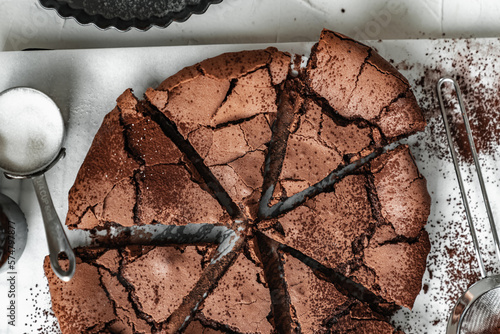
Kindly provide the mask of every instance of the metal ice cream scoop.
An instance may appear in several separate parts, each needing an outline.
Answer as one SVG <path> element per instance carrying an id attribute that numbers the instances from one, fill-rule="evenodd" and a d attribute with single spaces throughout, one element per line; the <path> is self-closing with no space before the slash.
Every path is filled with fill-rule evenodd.
<path id="1" fill-rule="evenodd" d="M 65 133 L 64 122 L 59 109 L 50 97 L 35 89 L 24 87 L 15 87 L 0 93 L 0 169 L 4 170 L 6 177 L 13 179 L 31 179 L 41 208 L 48 244 L 50 261 L 54 273 L 62 280 L 69 281 L 75 273 L 75 256 L 53 204 L 44 174 L 49 169 L 63 156 L 65 151 L 62 147 Z M 61 267 L 58 260 L 59 254 L 65 254 L 69 261 L 69 267 L 65 270 Z"/>

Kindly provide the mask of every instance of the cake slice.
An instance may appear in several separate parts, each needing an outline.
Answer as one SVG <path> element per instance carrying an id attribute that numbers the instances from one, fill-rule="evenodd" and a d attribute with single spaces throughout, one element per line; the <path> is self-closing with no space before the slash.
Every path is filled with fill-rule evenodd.
<path id="1" fill-rule="evenodd" d="M 233 264 L 219 282 L 217 287 L 208 296 L 201 306 L 200 310 L 195 317 L 200 320 L 206 326 L 226 332 L 241 334 L 259 333 L 264 334 L 273 333 L 273 326 L 269 319 L 271 311 L 271 297 L 264 279 L 263 271 L 258 265 L 241 253 Z"/>
<path id="2" fill-rule="evenodd" d="M 375 313 L 366 304 L 344 294 L 335 288 L 333 284 L 318 277 L 312 269 L 296 258 L 286 253 L 282 253 L 284 274 L 287 285 L 290 302 L 296 327 L 296 332 L 304 334 L 321 333 L 335 333 L 339 334 L 350 333 L 391 334 L 396 332 L 395 328 L 381 315 Z"/>
<path id="3" fill-rule="evenodd" d="M 75 333 L 99 333 L 107 331 L 113 333 L 152 333 L 159 329 L 175 308 L 177 308 L 200 276 L 202 271 L 203 255 L 199 253 L 195 246 L 173 247 L 151 247 L 131 246 L 117 249 L 76 249 L 77 262 L 75 276 L 68 284 L 58 279 L 50 268 L 50 262 L 47 255 L 44 264 L 45 274 L 48 280 L 52 301 L 52 308 L 57 318 L 63 334 Z"/>
<path id="4" fill-rule="evenodd" d="M 339 33 L 323 30 L 319 42 L 313 47 L 308 65 L 305 73 L 307 86 L 319 97 L 327 101 L 330 107 L 339 115 L 349 120 L 362 119 L 379 128 L 382 136 L 389 140 L 408 135 L 424 129 L 426 122 L 407 81 L 394 67 L 371 48 Z"/>
<path id="5" fill-rule="evenodd" d="M 385 299 L 411 309 L 415 299 L 421 289 L 421 280 L 426 268 L 426 260 L 430 250 L 429 236 L 424 227 L 430 211 L 430 197 L 427 191 L 425 178 L 420 174 L 411 154 L 407 146 L 403 145 L 373 160 L 369 165 L 372 182 L 370 191 L 373 211 L 378 223 L 372 234 L 368 239 L 364 248 L 362 264 L 351 273 L 352 278 L 365 286 L 378 293 Z"/>
<path id="6" fill-rule="evenodd" d="M 292 122 L 280 125 L 289 135 L 282 138 L 282 165 L 277 167 L 282 172 L 269 183 L 275 186 L 274 198 L 278 200 L 291 196 L 322 180 L 332 171 L 402 137 L 408 136 L 424 129 L 426 122 L 407 81 L 398 71 L 371 48 L 338 33 L 324 30 L 319 41 L 313 48 L 306 68 L 301 75 L 303 79 L 300 85 L 289 86 L 289 90 L 294 90 L 303 97 L 295 102 L 302 105 L 294 110 L 280 110 L 281 112 L 294 113 Z"/>
<path id="7" fill-rule="evenodd" d="M 106 116 L 79 171 L 74 184 L 69 193 L 68 212 L 66 222 L 69 228 L 90 229 L 116 225 L 127 226 L 157 223 L 169 225 L 185 225 L 189 223 L 220 223 L 228 216 L 185 156 L 151 119 L 143 114 L 148 108 L 135 98 L 131 90 L 127 90 L 117 100 L 117 107 Z M 206 203 L 202 207 L 197 203 Z"/>
<path id="8" fill-rule="evenodd" d="M 249 217 L 255 217 L 263 180 L 264 161 L 271 136 L 271 127 L 277 111 L 276 101 L 277 97 L 276 88 L 287 76 L 291 56 L 271 48 L 265 50 L 248 51 L 224 54 L 204 61 L 196 65 L 186 68 L 163 82 L 157 89 L 149 89 L 146 93 L 147 101 L 176 125 L 178 131 L 193 147 L 229 195 Z"/>
<path id="9" fill-rule="evenodd" d="M 348 175 L 334 185 L 330 192 L 321 193 L 293 210 L 276 219 L 273 225 L 263 232 L 268 236 L 296 250 L 330 268 L 361 283 L 388 301 L 411 308 L 421 288 L 421 279 L 426 267 L 426 259 L 430 249 L 429 239 L 424 227 L 429 214 L 430 198 L 426 189 L 425 179 L 420 175 L 407 146 L 401 146 L 382 155 L 370 164 L 370 168 L 359 174 Z"/>

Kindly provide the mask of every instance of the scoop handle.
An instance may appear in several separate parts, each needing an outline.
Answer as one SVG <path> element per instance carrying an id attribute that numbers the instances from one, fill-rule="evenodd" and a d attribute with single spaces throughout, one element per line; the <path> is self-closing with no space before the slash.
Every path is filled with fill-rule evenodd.
<path id="1" fill-rule="evenodd" d="M 52 269 L 57 276 L 62 280 L 67 282 L 72 278 L 75 272 L 76 264 L 75 256 L 53 204 L 44 174 L 42 174 L 31 178 L 41 210 L 44 223 L 49 252 L 49 256 Z M 63 270 L 60 265 L 58 259 L 58 255 L 61 253 L 65 253 L 68 259 L 69 265 L 67 270 Z"/>
<path id="2" fill-rule="evenodd" d="M 500 264 L 500 239 L 493 216 L 482 174 L 477 152 L 471 130 L 467 113 L 464 106 L 460 89 L 458 83 L 452 78 L 444 77 L 439 80 L 436 87 L 439 102 L 443 120 L 445 127 L 448 143 L 454 166 L 467 219 L 475 250 L 482 278 L 486 277 L 486 272 L 480 249 L 479 243 L 476 234 L 476 230 L 469 205 L 457 157 L 457 154 L 454 147 L 453 140 L 447 118 L 446 108 L 444 102 L 442 87 L 447 83 L 452 85 L 455 92 L 459 108 L 465 127 L 469 145 L 472 155 L 486 211 L 490 225 L 495 246 L 497 258 Z"/>

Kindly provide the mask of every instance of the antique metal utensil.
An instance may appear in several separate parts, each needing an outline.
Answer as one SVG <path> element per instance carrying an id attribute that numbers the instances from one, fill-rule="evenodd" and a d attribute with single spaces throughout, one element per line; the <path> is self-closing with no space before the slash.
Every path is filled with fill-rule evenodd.
<path id="1" fill-rule="evenodd" d="M 456 94 L 459 109 L 462 116 L 477 175 L 495 246 L 498 263 L 500 263 L 500 256 L 499 239 L 483 178 L 466 110 L 465 110 L 459 86 L 453 78 L 441 78 L 437 84 L 437 92 L 450 150 L 468 223 L 474 246 L 476 258 L 480 269 L 481 279 L 472 285 L 458 300 L 451 313 L 447 327 L 447 334 L 461 334 L 500 333 L 500 275 L 487 276 L 477 237 L 476 232 L 457 159 L 456 153 L 451 135 L 443 97 L 443 86 L 450 83 Z"/>
<path id="2" fill-rule="evenodd" d="M 40 91 L 26 87 L 15 87 L 0 93 L 0 169 L 4 170 L 6 177 L 14 179 L 31 179 L 40 205 L 45 228 L 51 265 L 54 272 L 60 279 L 68 282 L 75 273 L 75 256 L 66 235 L 53 204 L 44 174 L 49 169 L 64 155 L 64 148 L 62 148 L 65 132 L 63 119 L 59 109 L 52 99 Z M 59 263 L 59 254 L 65 254 L 69 262 L 67 269 L 63 269 Z"/>

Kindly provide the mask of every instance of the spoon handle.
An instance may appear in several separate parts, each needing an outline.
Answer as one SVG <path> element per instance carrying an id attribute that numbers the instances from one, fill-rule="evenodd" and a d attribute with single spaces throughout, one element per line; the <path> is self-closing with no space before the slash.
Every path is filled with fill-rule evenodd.
<path id="1" fill-rule="evenodd" d="M 32 177 L 32 180 L 41 210 L 45 228 L 49 251 L 49 255 L 52 268 L 55 274 L 63 281 L 69 281 L 73 276 L 75 272 L 76 264 L 75 256 L 53 204 L 44 174 Z M 69 264 L 67 270 L 62 269 L 57 258 L 62 253 L 66 254 Z"/>

